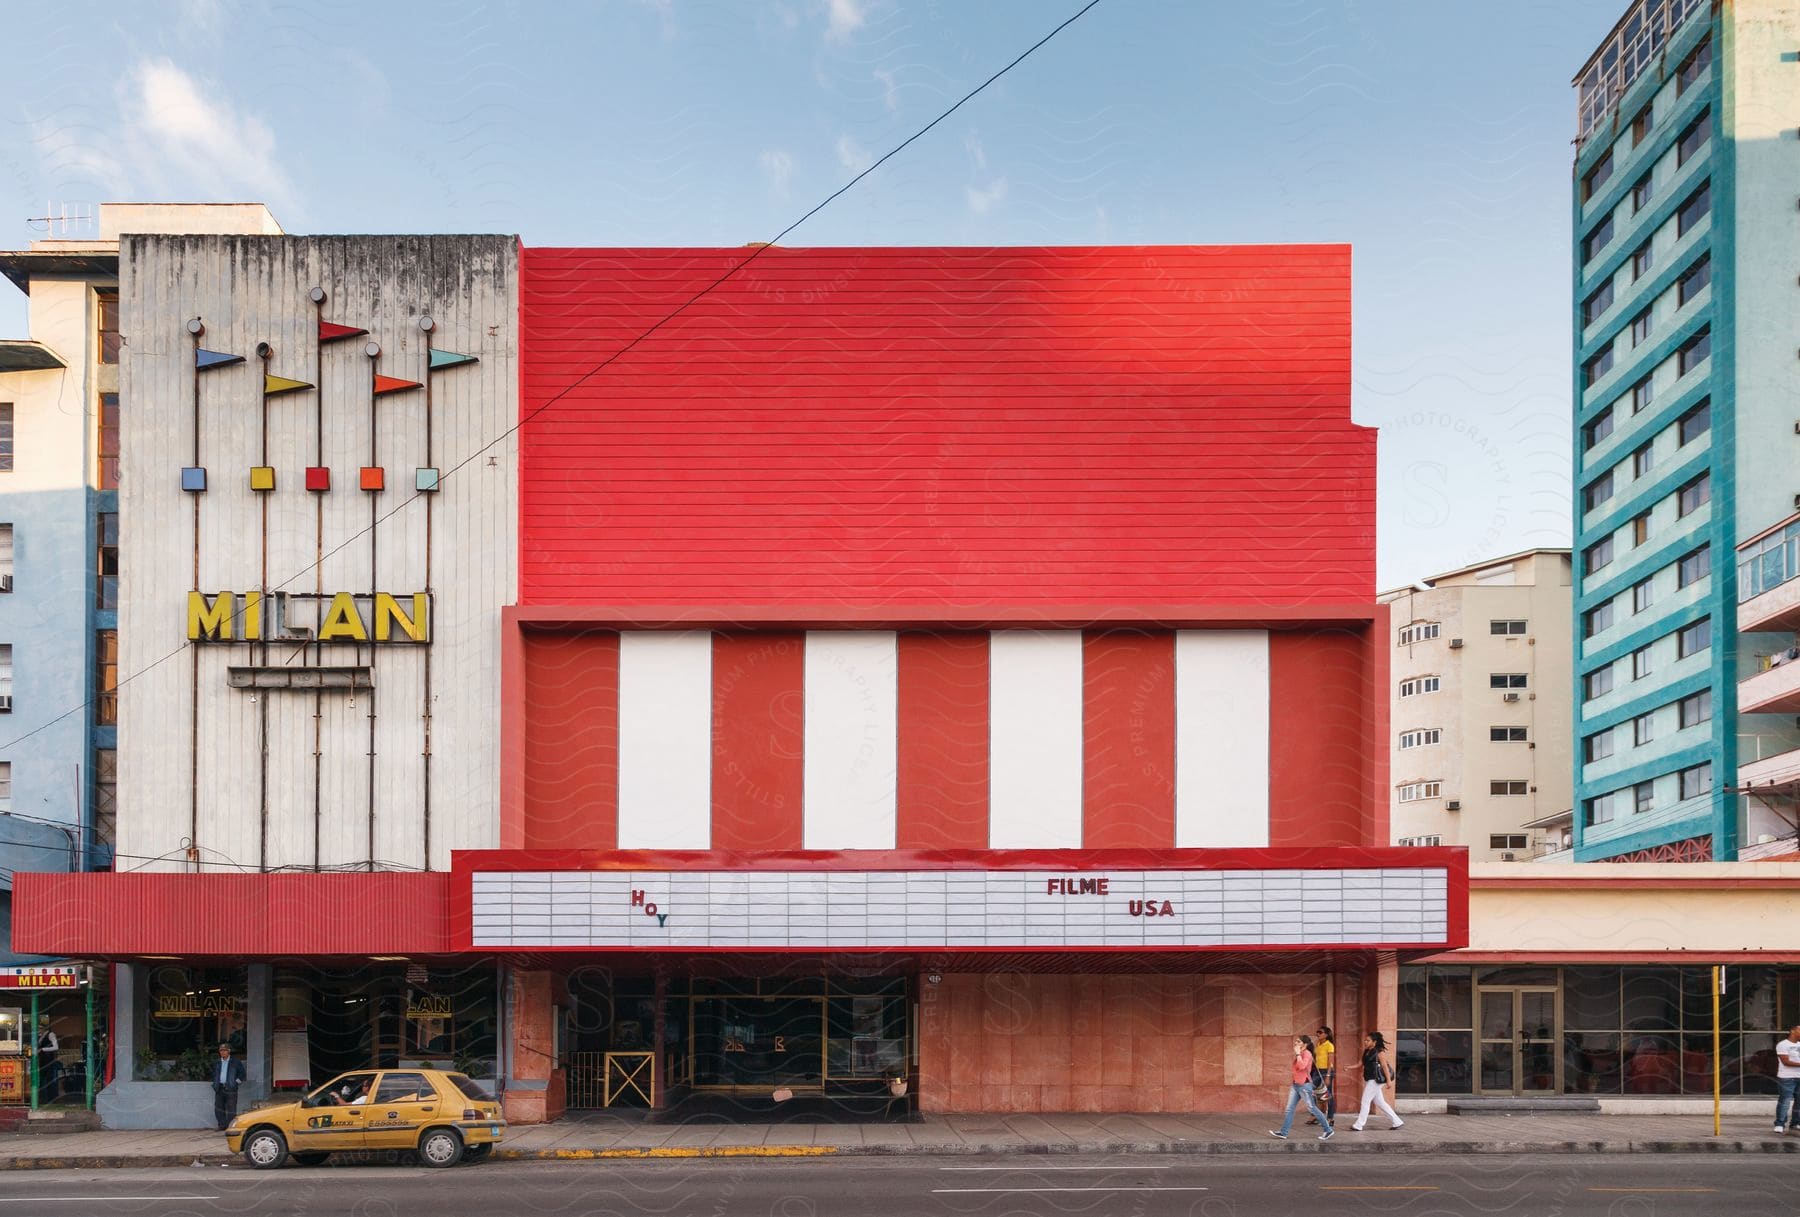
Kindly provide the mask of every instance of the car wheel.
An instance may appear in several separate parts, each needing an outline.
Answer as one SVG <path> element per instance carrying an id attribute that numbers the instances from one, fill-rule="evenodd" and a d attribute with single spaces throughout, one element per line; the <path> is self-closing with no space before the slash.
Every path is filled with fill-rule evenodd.
<path id="1" fill-rule="evenodd" d="M 252 1167 L 259 1169 L 275 1169 L 285 1165 L 289 1155 L 286 1141 L 280 1132 L 271 1128 L 259 1128 L 248 1135 L 243 1144 L 242 1154 Z"/>
<path id="2" fill-rule="evenodd" d="M 320 1151 L 310 1151 L 293 1153 L 294 1160 L 302 1166 L 316 1166 L 325 1162 L 330 1156 L 330 1152 Z"/>
<path id="3" fill-rule="evenodd" d="M 453 1167 L 463 1156 L 464 1148 L 460 1136 L 449 1128 L 435 1128 L 427 1131 L 420 1139 L 417 1149 L 417 1156 L 423 1165 L 435 1168 Z"/>
<path id="4" fill-rule="evenodd" d="M 464 1147 L 462 1160 L 466 1163 L 477 1163 L 487 1158 L 494 1147 L 492 1143 L 484 1143 L 475 1145 L 468 1145 Z"/>

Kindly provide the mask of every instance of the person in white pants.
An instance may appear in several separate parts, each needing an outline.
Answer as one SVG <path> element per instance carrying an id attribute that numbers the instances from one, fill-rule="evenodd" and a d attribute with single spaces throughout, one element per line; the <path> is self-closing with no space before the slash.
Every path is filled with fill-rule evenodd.
<path id="1" fill-rule="evenodd" d="M 1387 1047 L 1383 1033 L 1376 1031 L 1364 1036 L 1362 1058 L 1363 1087 L 1359 1114 L 1351 1129 L 1359 1132 L 1364 1130 L 1372 1104 L 1390 1119 L 1393 1130 L 1405 1125 L 1385 1097 L 1384 1087 L 1394 1076 L 1391 1068 L 1383 1059 Z"/>

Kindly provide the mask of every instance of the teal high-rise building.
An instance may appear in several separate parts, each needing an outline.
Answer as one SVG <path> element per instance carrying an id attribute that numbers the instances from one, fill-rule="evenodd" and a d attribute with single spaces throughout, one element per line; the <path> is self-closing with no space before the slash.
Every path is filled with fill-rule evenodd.
<path id="1" fill-rule="evenodd" d="M 1800 775 L 1800 679 L 1792 698 L 1739 697 L 1763 676 L 1769 657 L 1793 645 L 1795 623 L 1740 612 L 1739 561 L 1772 535 L 1784 582 L 1800 573 L 1782 539 L 1800 504 L 1800 44 L 1800 0 L 1637 0 L 1576 77 L 1579 111 L 1573 187 L 1575 646 L 1575 849 L 1577 859 L 1730 860 L 1791 835 L 1772 800 L 1743 798 L 1738 767 L 1789 754 Z M 1743 589 L 1747 602 L 1768 591 L 1755 577 Z"/>

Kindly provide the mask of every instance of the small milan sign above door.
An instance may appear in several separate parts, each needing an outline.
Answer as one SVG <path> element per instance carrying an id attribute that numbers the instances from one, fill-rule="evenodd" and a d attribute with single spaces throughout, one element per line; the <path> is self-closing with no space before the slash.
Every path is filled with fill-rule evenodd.
<path id="1" fill-rule="evenodd" d="M 1448 947 L 1448 874 L 1442 866 L 1245 870 L 1124 870 L 1075 874 L 1027 870 L 474 871 L 471 877 L 472 943 L 477 948 L 896 949 L 1019 948 L 1114 949 L 1291 946 Z"/>

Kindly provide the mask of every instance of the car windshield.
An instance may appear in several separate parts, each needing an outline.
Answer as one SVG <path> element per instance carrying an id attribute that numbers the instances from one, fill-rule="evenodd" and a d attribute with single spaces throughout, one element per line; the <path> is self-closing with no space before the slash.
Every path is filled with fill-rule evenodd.
<path id="1" fill-rule="evenodd" d="M 457 1073 L 446 1075 L 449 1079 L 463 1095 L 472 1101 L 481 1102 L 494 1102 L 493 1096 L 483 1086 L 463 1074 Z"/>

